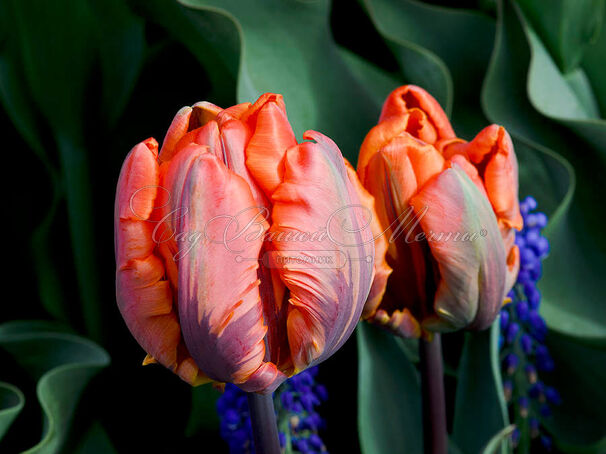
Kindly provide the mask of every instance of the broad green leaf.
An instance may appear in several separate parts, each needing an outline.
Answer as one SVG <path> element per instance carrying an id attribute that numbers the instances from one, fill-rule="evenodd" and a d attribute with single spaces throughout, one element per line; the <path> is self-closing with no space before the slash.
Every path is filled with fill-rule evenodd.
<path id="1" fill-rule="evenodd" d="M 498 342 L 499 330 L 498 318 L 491 329 L 480 332 L 472 332 L 466 333 L 464 347 L 459 366 L 452 439 L 462 451 L 468 453 L 480 453 L 485 445 L 489 444 L 494 434 L 503 430 L 509 424 L 506 404 L 504 398 L 501 379 Z M 502 442 L 502 448 L 497 452 L 506 453 L 507 449 L 506 444 Z"/>
<path id="2" fill-rule="evenodd" d="M 14 386 L 8 383 L 0 382 L 0 441 L 22 409 L 25 403 L 25 398 L 22 392 Z"/>
<path id="3" fill-rule="evenodd" d="M 33 98 L 56 133 L 61 131 L 68 135 L 80 134 L 85 121 L 85 89 L 92 70 L 93 52 L 93 41 L 90 26 L 93 19 L 87 2 L 72 2 L 68 0 L 61 0 L 50 2 L 42 0 L 9 0 L 12 7 L 14 26 L 17 33 L 25 77 Z"/>
<path id="4" fill-rule="evenodd" d="M 238 101 L 253 101 L 264 92 L 283 93 L 290 121 L 298 138 L 305 130 L 314 129 L 333 138 L 347 158 L 354 161 L 366 132 L 376 123 L 378 115 L 377 104 L 371 93 L 350 71 L 328 30 L 329 1 L 308 2 L 271 0 L 257 3 L 239 0 L 181 0 L 182 4 L 195 8 L 206 14 L 222 14 L 233 22 L 240 35 L 240 61 L 238 81 Z M 271 23 L 271 27 L 260 26 Z"/>
<path id="5" fill-rule="evenodd" d="M 393 335 L 366 323 L 360 323 L 357 328 L 359 365 L 358 406 L 358 429 L 362 453 L 367 454 L 394 454 L 394 449 L 409 454 L 422 454 L 423 444 L 421 413 L 420 386 L 418 372 L 398 345 Z"/>
<path id="6" fill-rule="evenodd" d="M 53 196 L 50 208 L 40 225 L 36 229 L 31 239 L 33 259 L 37 274 L 40 298 L 45 309 L 57 319 L 67 320 L 67 314 L 62 286 L 52 259 L 52 254 L 50 248 L 50 231 L 62 193 L 58 172 L 49 159 L 46 151 L 42 145 L 42 140 L 38 133 L 39 123 L 35 113 L 35 106 L 31 99 L 19 70 L 18 60 L 15 59 L 15 53 L 10 53 L 10 49 L 5 48 L 0 51 L 0 101 L 20 135 L 41 161 L 48 172 Z M 6 8 L 9 4 L 5 2 L 0 4 L 0 8 Z M 7 11 L 0 10 L 0 15 L 7 14 Z"/>
<path id="7" fill-rule="evenodd" d="M 589 163 L 587 145 L 576 139 L 561 126 L 538 113 L 525 95 L 528 69 L 531 58 L 530 48 L 514 5 L 510 2 L 500 2 L 495 48 L 482 93 L 483 107 L 488 117 L 493 121 L 504 125 L 523 147 L 518 150 L 518 154 L 529 154 L 519 160 L 543 164 L 543 173 L 540 178 L 551 183 L 543 187 L 530 180 L 538 178 L 521 163 L 521 187 L 532 187 L 540 209 L 553 216 L 546 231 L 551 244 L 551 255 L 544 263 L 544 273 L 540 286 L 543 296 L 542 313 L 552 329 L 598 343 L 606 342 L 606 307 L 602 302 L 606 288 L 600 275 L 606 268 L 606 240 L 601 234 L 604 216 L 596 207 L 600 205 L 601 186 L 594 176 L 602 166 L 599 159 Z M 566 161 L 573 165 L 579 185 L 574 187 L 575 177 Z M 552 206 L 555 194 L 560 198 L 556 208 Z M 558 157 L 546 147 L 564 155 L 566 160 Z"/>
<path id="8" fill-rule="evenodd" d="M 486 122 L 479 108 L 480 98 L 478 88 L 481 84 L 490 55 L 494 34 L 494 21 L 478 12 L 430 5 L 413 0 L 364 0 L 364 4 L 377 29 L 388 41 L 399 45 L 399 51 L 407 56 L 401 60 L 402 71 L 408 83 L 414 83 L 427 89 L 442 105 L 449 114 L 452 108 L 452 118 L 454 126 L 459 136 L 470 139 L 484 126 Z M 398 55 L 398 49 L 394 48 L 394 52 Z"/>
<path id="9" fill-rule="evenodd" d="M 528 92 L 529 98 L 535 108 L 544 115 L 560 122 L 571 129 L 593 146 L 597 158 L 606 164 L 606 120 L 599 119 L 596 103 L 588 81 L 582 69 L 577 69 L 566 78 L 561 73 L 532 28 L 525 19 L 519 9 L 518 14 L 530 46 L 531 58 L 528 76 Z"/>
<path id="10" fill-rule="evenodd" d="M 99 51 L 101 65 L 102 85 L 102 108 L 104 113 L 103 118 L 107 119 L 108 125 L 113 125 L 117 121 L 129 98 L 137 78 L 143 62 L 145 46 L 143 20 L 134 15 L 122 0 L 89 0 L 93 12 L 96 18 L 92 23 L 93 31 Z"/>
<path id="11" fill-rule="evenodd" d="M 515 429 L 515 425 L 509 425 L 500 431 L 492 437 L 486 445 L 481 451 L 481 454 L 496 454 L 500 452 L 504 443 L 508 443 L 509 439 L 511 435 Z"/>
<path id="12" fill-rule="evenodd" d="M 565 453 L 594 454 L 606 452 L 606 373 L 606 352 L 581 343 L 572 337 L 550 332 L 547 339 L 547 344 L 555 362 L 555 371 L 541 375 L 547 384 L 554 386 L 561 393 L 562 405 L 553 407 L 553 416 L 544 420 L 544 423 L 552 434 L 558 448 Z"/>
<path id="13" fill-rule="evenodd" d="M 382 16 L 383 6 L 391 6 L 380 4 L 376 10 L 374 1 L 368 0 L 362 0 L 363 5 L 377 30 L 382 36 L 398 61 L 405 83 L 410 83 L 418 85 L 429 91 L 440 103 L 448 114 L 452 111 L 453 93 L 452 78 L 444 62 L 432 52 L 392 31 L 389 25 L 382 22 Z"/>
<path id="14" fill-rule="evenodd" d="M 30 454 L 47 454 L 60 452 L 69 432 L 70 422 L 73 418 L 76 407 L 81 394 L 92 377 L 109 364 L 109 356 L 102 348 L 84 338 L 58 330 L 54 330 L 49 323 L 35 321 L 23 321 L 0 324 L 0 347 L 6 350 L 25 371 L 37 382 L 36 393 L 41 407 L 44 413 L 44 426 L 42 434 L 29 434 L 32 441 L 39 437 L 40 441 L 26 452 Z"/>
<path id="15" fill-rule="evenodd" d="M 604 9 L 604 0 L 518 0 L 522 7 L 559 67 L 565 74 L 577 68 L 588 45 L 595 39 L 601 28 Z"/>
<path id="16" fill-rule="evenodd" d="M 385 72 L 356 54 L 344 48 L 338 48 L 344 62 L 348 67 L 350 72 L 360 85 L 364 85 L 369 91 L 372 100 L 375 101 L 375 107 L 378 113 L 381 108 L 384 101 L 392 90 L 403 83 L 394 75 Z"/>
<path id="17" fill-rule="evenodd" d="M 59 159 L 65 192 L 77 280 L 82 302 L 82 318 L 90 335 L 97 339 L 101 336 L 101 319 L 97 264 L 94 248 L 95 240 L 87 148 L 84 144 L 84 129 L 86 124 L 86 91 L 93 68 L 95 49 L 92 23 L 96 20 L 87 2 L 74 2 L 63 0 L 49 2 L 42 0 L 7 0 L 10 13 L 7 23 L 11 23 L 11 32 L 8 38 L 10 46 L 19 50 L 10 57 L 19 59 L 11 64 L 19 64 L 28 88 L 29 96 L 49 125 L 59 153 Z"/>

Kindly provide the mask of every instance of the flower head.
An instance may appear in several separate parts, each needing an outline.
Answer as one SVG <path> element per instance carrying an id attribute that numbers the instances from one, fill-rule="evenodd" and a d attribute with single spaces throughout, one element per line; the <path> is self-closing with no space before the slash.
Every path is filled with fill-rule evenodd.
<path id="1" fill-rule="evenodd" d="M 379 224 L 375 250 L 375 279 L 364 313 L 364 318 L 388 328 L 405 337 L 418 337 L 423 333 L 461 329 L 484 329 L 492 323 L 516 277 L 519 265 L 518 247 L 514 242 L 514 230 L 523 228 L 517 197 L 518 185 L 517 163 L 511 140 L 504 128 L 494 125 L 485 128 L 470 142 L 457 138 L 444 112 L 435 99 L 418 86 L 406 85 L 393 91 L 385 102 L 378 125 L 371 129 L 362 144 L 357 171 L 364 186 L 374 198 Z M 515 336 L 514 327 L 508 337 Z"/>
<path id="2" fill-rule="evenodd" d="M 334 142 L 317 132 L 309 131 L 302 136 L 308 141 L 297 143 L 280 94 L 264 94 L 254 104 L 246 103 L 223 109 L 204 101 L 178 111 L 159 150 L 154 138 L 138 144 L 125 159 L 117 189 L 115 220 L 118 306 L 132 334 L 148 354 L 147 362 L 158 361 L 192 384 L 210 380 L 235 383 L 246 391 L 271 392 L 289 376 L 329 357 L 348 339 L 359 318 L 373 278 L 373 266 L 365 259 L 374 255 L 371 232 L 363 228 L 365 220 L 355 179 Z"/>

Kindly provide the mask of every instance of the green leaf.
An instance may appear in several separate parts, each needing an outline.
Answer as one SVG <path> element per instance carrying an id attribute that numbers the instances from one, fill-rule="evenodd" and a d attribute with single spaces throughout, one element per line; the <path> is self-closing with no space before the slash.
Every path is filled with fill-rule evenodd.
<path id="1" fill-rule="evenodd" d="M 410 454 L 421 454 L 423 450 L 420 389 L 418 373 L 406 355 L 398 345 L 394 336 L 367 323 L 360 323 L 357 328 L 359 364 L 358 407 L 358 428 L 362 453 L 367 454 L 393 454 L 395 447 L 400 451 Z"/>
<path id="2" fill-rule="evenodd" d="M 606 68 L 603 63 L 606 52 L 606 8 L 603 9 L 601 24 L 601 29 L 597 38 L 587 49 L 585 56 L 582 62 L 582 67 L 588 78 L 592 87 L 596 100 L 602 114 L 602 118 L 606 117 L 606 82 Z"/>
<path id="3" fill-rule="evenodd" d="M 480 453 L 485 445 L 489 444 L 494 434 L 503 430 L 508 424 L 508 418 L 507 407 L 504 398 L 501 379 L 498 342 L 499 330 L 498 318 L 490 330 L 479 332 L 470 332 L 465 334 L 465 342 L 458 372 L 453 430 L 453 440 L 462 451 L 468 453 Z M 506 443 L 502 443 L 499 452 L 506 453 L 507 449 Z"/>
<path id="4" fill-rule="evenodd" d="M 182 4 L 195 8 L 206 14 L 221 14 L 230 19 L 240 34 L 240 62 L 238 80 L 238 101 L 252 101 L 265 92 L 276 92 L 284 95 L 289 118 L 298 138 L 305 130 L 315 129 L 335 140 L 346 157 L 355 162 L 359 147 L 366 133 L 376 122 L 379 112 L 371 91 L 351 73 L 329 31 L 329 1 L 306 2 L 273 0 L 257 3 L 240 0 L 181 0 Z M 271 27 L 261 27 L 260 24 L 271 24 Z"/>
<path id="5" fill-rule="evenodd" d="M 372 100 L 375 101 L 375 110 L 380 111 L 383 103 L 391 91 L 401 83 L 395 75 L 387 73 L 353 52 L 343 48 L 339 48 L 339 52 L 352 75 L 357 81 L 361 85 L 365 86 L 369 91 Z"/>
<path id="6" fill-rule="evenodd" d="M 65 332 L 61 328 L 53 329 L 50 323 L 36 321 L 19 321 L 0 325 L 0 346 L 7 351 L 22 368 L 37 382 L 36 393 L 41 407 L 44 413 L 44 428 L 40 441 L 26 453 L 47 454 L 59 452 L 66 440 L 78 401 L 84 389 L 93 376 L 109 364 L 109 356 L 102 348 L 84 338 Z M 31 440 L 40 435 L 31 434 Z"/>
<path id="7" fill-rule="evenodd" d="M 93 13 L 97 19 L 91 23 L 99 52 L 102 80 L 102 109 L 109 125 L 113 126 L 117 121 L 129 98 L 139 74 L 143 61 L 145 46 L 143 20 L 131 13 L 126 4 L 121 0 L 89 0 Z"/>
<path id="8" fill-rule="evenodd" d="M 22 409 L 25 403 L 25 398 L 22 392 L 14 386 L 8 383 L 0 382 L 0 441 Z"/>
<path id="9" fill-rule="evenodd" d="M 591 155 L 586 144 L 573 137 L 561 126 L 537 112 L 525 95 L 527 74 L 531 59 L 530 48 L 514 4 L 510 2 L 499 2 L 499 18 L 494 52 L 482 92 L 483 108 L 490 119 L 505 126 L 516 139 L 516 145 L 523 144 L 516 152 L 521 156 L 521 187 L 532 187 L 540 208 L 552 216 L 547 231 L 551 246 L 551 255 L 545 262 L 540 288 L 543 294 L 542 313 L 551 329 L 583 338 L 587 341 L 606 345 L 606 306 L 602 303 L 606 288 L 600 276 L 606 269 L 606 241 L 601 233 L 605 216 L 594 208 L 601 205 L 601 186 L 594 176 L 603 166 L 601 159 L 587 160 Z M 539 177 L 532 172 L 524 169 L 524 160 L 542 166 L 543 174 Z M 551 183 L 541 188 L 530 179 L 540 178 Z M 566 160 L 571 163 L 581 184 L 575 188 L 575 175 Z M 559 198 L 557 206 L 553 206 L 554 195 Z M 588 120 L 585 125 L 589 128 L 595 127 Z M 565 161 L 551 150 L 564 155 Z"/>
<path id="10" fill-rule="evenodd" d="M 86 104 L 86 91 L 93 68 L 95 52 L 95 40 L 92 32 L 95 19 L 87 2 L 72 2 L 68 0 L 49 2 L 42 0 L 7 0 L 10 14 L 7 21 L 10 25 L 9 46 L 17 50 L 11 55 L 15 60 L 10 63 L 18 66 L 22 71 L 31 99 L 50 126 L 58 150 L 66 198 L 75 265 L 82 304 L 83 320 L 90 335 L 97 339 L 101 336 L 101 319 L 98 278 L 94 248 L 95 240 L 87 148 L 84 144 L 84 131 L 87 119 Z"/>
<path id="11" fill-rule="evenodd" d="M 604 0 L 551 0 L 547 2 L 539 0 L 519 0 L 519 3 L 537 31 L 559 67 L 567 74 L 578 67 L 588 46 L 595 38 L 599 32 L 602 25 L 602 18 L 604 11 Z"/>
<path id="12" fill-rule="evenodd" d="M 528 79 L 528 92 L 529 98 L 535 108 L 544 115 L 560 122 L 575 132 L 582 138 L 593 146 L 602 162 L 606 162 L 606 121 L 598 118 L 597 104 L 590 85 L 582 69 L 578 69 L 571 73 L 565 78 L 561 73 L 535 32 L 525 19 L 521 11 L 517 10 L 520 21 L 529 43 L 531 52 L 531 58 Z"/>
<path id="13" fill-rule="evenodd" d="M 397 28 L 395 32 L 391 29 L 391 21 L 386 24 L 381 20 L 385 17 L 390 18 L 393 13 L 390 3 L 376 2 L 368 0 L 362 0 L 363 5 L 377 30 L 383 37 L 395 56 L 398 62 L 406 83 L 412 83 L 427 89 L 439 101 L 447 113 L 451 113 L 453 97 L 452 78 L 447 67 L 439 57 L 430 51 L 400 35 L 399 31 L 401 27 Z"/>
<path id="14" fill-rule="evenodd" d="M 515 429 L 515 425 L 512 424 L 504 428 L 492 437 L 481 451 L 481 454 L 496 454 L 501 452 L 503 445 L 508 442 L 509 438 Z"/>
<path id="15" fill-rule="evenodd" d="M 93 19 L 87 2 L 72 2 L 68 0 L 59 0 L 51 3 L 43 0 L 9 0 L 14 14 L 10 19 L 14 22 L 23 61 L 24 74 L 33 98 L 44 115 L 55 131 L 67 131 L 71 135 L 81 131 L 85 121 L 84 108 L 84 94 L 88 78 L 91 73 L 93 57 L 93 42 L 91 34 L 90 24 Z"/>
<path id="16" fill-rule="evenodd" d="M 562 405 L 552 407 L 553 416 L 542 421 L 551 433 L 558 448 L 565 453 L 594 454 L 606 452 L 606 372 L 606 351 L 582 344 L 577 339 L 556 333 L 549 332 L 546 343 L 553 357 L 556 366 L 554 372 L 542 374 L 541 378 L 549 385 L 553 386 L 561 393 Z"/>
<path id="17" fill-rule="evenodd" d="M 480 111 L 479 106 L 480 97 L 477 88 L 481 84 L 490 55 L 494 32 L 494 21 L 486 16 L 473 11 L 435 6 L 412 0 L 364 0 L 364 4 L 378 31 L 392 44 L 396 56 L 401 55 L 401 69 L 408 83 L 414 83 L 425 88 L 438 100 L 449 114 L 452 108 L 452 120 L 458 135 L 465 138 L 472 138 L 485 124 L 485 120 Z M 474 45 L 469 45 L 472 38 Z"/>

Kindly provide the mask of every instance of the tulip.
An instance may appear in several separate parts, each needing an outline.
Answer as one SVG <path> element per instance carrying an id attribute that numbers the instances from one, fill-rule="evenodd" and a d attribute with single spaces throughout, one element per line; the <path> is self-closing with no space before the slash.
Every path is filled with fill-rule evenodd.
<path id="1" fill-rule="evenodd" d="M 368 216 L 361 206 L 356 174 L 348 168 L 336 144 L 319 132 L 307 131 L 298 145 L 288 120 L 282 96 L 266 93 L 253 104 L 246 103 L 223 109 L 205 101 L 180 110 L 171 123 L 161 148 L 153 138 L 136 145 L 124 161 L 118 184 L 115 211 L 117 305 L 131 333 L 148 354 L 144 363 L 159 362 L 193 385 L 211 381 L 235 384 L 247 392 L 271 393 L 284 379 L 328 358 L 348 339 L 361 315 L 372 281 L 374 248 L 371 231 L 364 228 Z"/>
<path id="2" fill-rule="evenodd" d="M 494 125 L 485 128 L 470 142 L 457 138 L 444 112 L 436 100 L 420 87 L 409 85 L 394 90 L 388 97 L 383 107 L 378 125 L 370 130 L 361 147 L 357 171 L 363 185 L 375 199 L 375 205 L 380 227 L 378 235 L 386 237 L 387 246 L 376 246 L 376 278 L 362 317 L 387 328 L 404 337 L 431 337 L 431 333 L 462 329 L 484 329 L 492 323 L 517 277 L 520 259 L 513 232 L 522 228 L 522 220 L 518 203 L 518 169 L 512 142 L 504 128 Z M 386 250 L 384 258 L 377 253 Z"/>

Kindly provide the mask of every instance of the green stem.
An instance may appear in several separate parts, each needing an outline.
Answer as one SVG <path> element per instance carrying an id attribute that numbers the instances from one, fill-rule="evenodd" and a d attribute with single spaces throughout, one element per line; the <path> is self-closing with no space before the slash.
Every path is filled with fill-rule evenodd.
<path id="1" fill-rule="evenodd" d="M 446 425 L 446 416 L 441 343 L 440 334 L 435 333 L 432 341 L 420 340 L 419 345 L 423 414 L 424 442 L 424 454 L 447 454 L 448 446 L 448 441 Z"/>
<path id="2" fill-rule="evenodd" d="M 272 395 L 268 394 L 264 395 L 255 393 L 247 393 L 249 407 L 254 438 L 255 450 L 257 454 L 280 454 L 281 450 L 279 442 L 278 431 Z"/>

